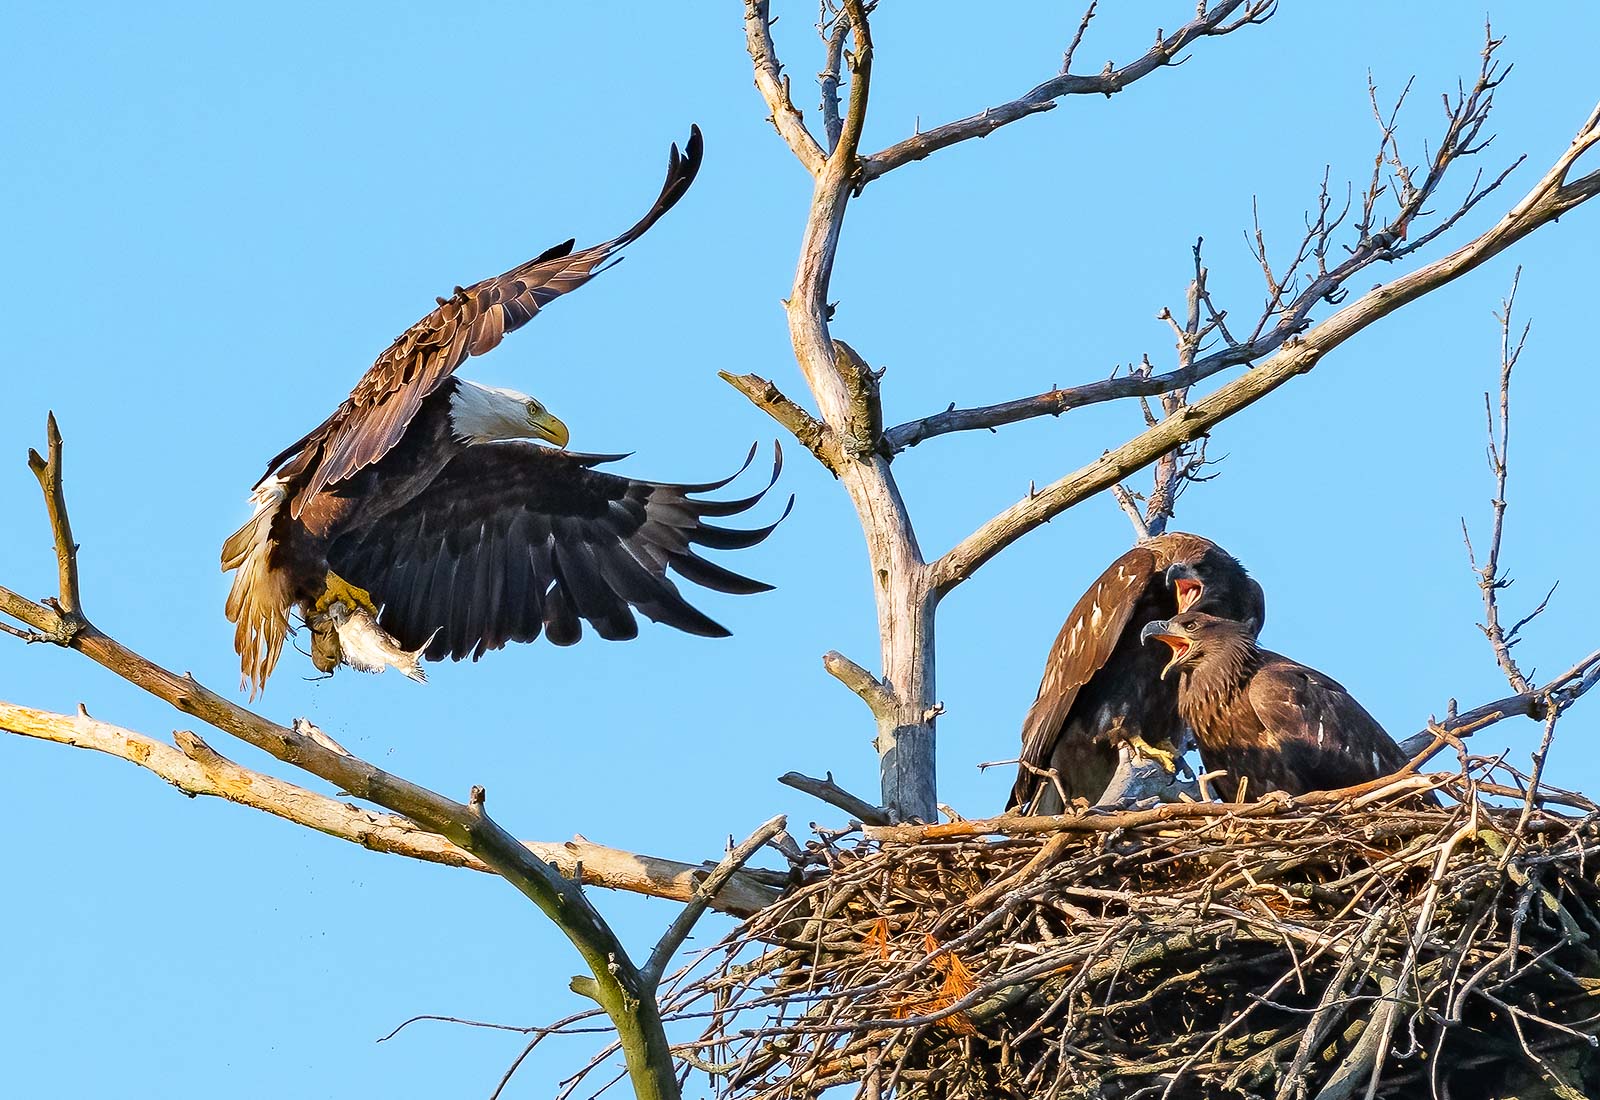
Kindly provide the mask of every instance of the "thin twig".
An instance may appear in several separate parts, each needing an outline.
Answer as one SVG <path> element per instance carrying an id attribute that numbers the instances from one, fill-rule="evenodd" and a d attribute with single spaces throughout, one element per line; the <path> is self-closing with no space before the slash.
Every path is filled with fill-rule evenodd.
<path id="1" fill-rule="evenodd" d="M 660 939 L 640 972 L 641 982 L 652 995 L 659 984 L 669 961 L 681 946 L 716 896 L 756 853 L 786 827 L 786 817 L 779 815 L 764 823 L 744 841 L 732 849 L 706 877 Z"/>
<path id="2" fill-rule="evenodd" d="M 1543 612 L 1548 603 L 1549 596 L 1507 632 L 1499 621 L 1498 593 L 1513 583 L 1500 571 L 1500 555 L 1508 497 L 1507 486 L 1509 462 L 1510 396 L 1512 372 L 1523 350 L 1531 326 L 1525 324 L 1514 345 L 1512 341 L 1512 311 L 1522 269 L 1518 266 L 1510 289 L 1496 317 L 1501 332 L 1498 425 L 1490 405 L 1490 396 L 1485 394 L 1485 412 L 1488 423 L 1488 461 L 1495 480 L 1495 493 L 1492 503 L 1492 528 L 1488 550 L 1480 567 L 1463 518 L 1462 528 L 1471 567 L 1477 576 L 1485 611 L 1485 621 L 1480 627 L 1493 650 L 1497 662 L 1515 692 L 1526 693 L 1533 690 L 1511 652 L 1521 628 Z"/>

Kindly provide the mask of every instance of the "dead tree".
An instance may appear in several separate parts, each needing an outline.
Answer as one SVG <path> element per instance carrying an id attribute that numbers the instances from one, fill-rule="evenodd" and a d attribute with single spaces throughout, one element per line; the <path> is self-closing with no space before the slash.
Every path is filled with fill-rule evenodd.
<path id="1" fill-rule="evenodd" d="M 1406 745 L 1409 764 L 1356 787 L 1234 804 L 1190 800 L 1145 809 L 915 824 L 868 824 L 855 835 L 820 833 L 816 861 L 825 865 L 705 954 L 662 1004 L 666 1019 L 703 1022 L 701 1039 L 678 1048 L 685 1063 L 705 1072 L 713 1094 L 743 1100 L 806 1100 L 825 1091 L 908 1100 L 1087 1100 L 1147 1096 L 1341 1100 L 1356 1095 L 1425 1100 L 1454 1095 L 1572 1098 L 1600 1089 L 1600 1022 L 1590 1006 L 1600 894 L 1585 863 L 1600 834 L 1600 803 L 1548 783 L 1544 767 L 1561 716 L 1600 681 L 1600 649 L 1536 686 L 1511 653 L 1521 629 L 1542 613 L 1548 597 L 1510 628 L 1501 626 L 1499 598 L 1510 582 L 1499 564 L 1506 513 L 1511 377 L 1524 345 L 1510 323 L 1515 284 L 1500 313 L 1499 409 L 1486 393 L 1494 496 L 1487 550 L 1481 564 L 1467 544 L 1484 605 L 1483 632 L 1514 694 L 1428 723 Z M 1503 720 L 1523 715 L 1540 721 L 1544 735 L 1525 772 L 1500 754 L 1473 754 L 1464 740 Z M 1422 770 L 1447 748 L 1455 750 L 1459 767 Z M 1416 793 L 1436 791 L 1449 802 L 1418 801 Z"/>
<path id="2" fill-rule="evenodd" d="M 815 403 L 815 414 L 755 373 L 724 377 L 789 431 L 841 481 L 860 519 L 874 582 L 880 642 L 878 675 L 840 653 L 828 653 L 824 666 L 867 704 L 876 724 L 884 812 L 892 819 L 933 821 L 937 812 L 935 748 L 937 715 L 935 624 L 940 601 L 1016 540 L 1092 495 L 1112 490 L 1141 536 L 1162 531 L 1184 486 L 1202 474 L 1205 435 L 1223 421 L 1313 368 L 1350 337 L 1466 273 L 1600 192 L 1600 170 L 1574 176 L 1577 160 L 1600 140 L 1600 107 L 1585 118 L 1572 143 L 1491 229 L 1443 256 L 1347 301 L 1353 278 L 1375 265 L 1398 263 L 1429 247 L 1510 177 L 1522 158 L 1496 171 L 1479 170 L 1445 214 L 1436 212 L 1453 167 L 1482 153 L 1491 137 L 1484 130 L 1505 70 L 1495 56 L 1501 43 L 1488 34 L 1475 80 L 1446 101 L 1446 123 L 1416 160 L 1402 150 L 1397 131 L 1398 104 L 1386 113 L 1372 95 L 1380 136 L 1369 183 L 1356 202 L 1337 200 L 1326 179 L 1301 241 L 1286 259 L 1274 259 L 1258 226 L 1254 238 L 1267 293 L 1265 306 L 1248 328 L 1211 300 L 1198 242 L 1184 309 L 1159 311 L 1175 332 L 1175 361 L 1163 369 L 1147 360 L 1128 373 L 977 408 L 950 408 L 900 425 L 883 424 L 880 375 L 865 356 L 832 334 L 829 285 L 850 201 L 891 171 L 1055 107 L 1075 94 L 1110 96 L 1183 60 L 1185 51 L 1208 40 L 1265 24 L 1276 9 L 1273 0 L 1235 0 L 1201 5 L 1195 18 L 1172 33 L 1161 33 L 1141 57 L 1088 76 L 1074 74 L 1072 64 L 1096 11 L 1091 2 L 1066 49 L 1061 71 L 1014 100 L 915 134 L 872 154 L 859 147 L 872 89 L 873 48 L 868 0 L 823 4 L 820 135 L 807 125 L 776 52 L 770 0 L 745 0 L 745 29 L 755 80 L 778 134 L 815 182 L 785 311 L 797 365 Z M 947 434 L 1001 426 L 1122 398 L 1142 402 L 1146 429 L 1009 507 L 931 560 L 923 554 L 891 464 L 908 448 Z M 1152 465 L 1155 481 L 1141 502 L 1123 482 Z M 1231 376 L 1202 397 L 1193 388 L 1217 376 Z"/>
<path id="3" fill-rule="evenodd" d="M 1162 530 L 1183 487 L 1204 476 L 1206 434 L 1232 415 L 1308 371 L 1351 336 L 1488 260 L 1600 192 L 1600 171 L 1578 174 L 1576 163 L 1600 138 L 1600 108 L 1588 116 L 1571 144 L 1487 232 L 1350 300 L 1354 278 L 1375 265 L 1402 262 L 1434 244 L 1507 180 L 1517 164 L 1479 174 L 1447 205 L 1439 205 L 1457 164 L 1483 152 L 1492 99 L 1503 75 L 1490 37 L 1476 78 L 1446 102 L 1446 122 L 1417 159 L 1401 152 L 1394 114 L 1378 111 L 1379 139 L 1371 180 L 1359 200 L 1344 203 L 1325 185 L 1298 248 L 1277 259 L 1255 234 L 1268 300 L 1253 322 L 1240 323 L 1212 301 L 1198 243 L 1184 308 L 1160 313 L 1172 325 L 1177 350 L 1170 364 L 1141 363 L 1131 371 L 978 408 L 950 408 L 895 426 L 883 422 L 880 370 L 832 332 L 829 286 L 848 207 L 863 190 L 897 168 L 1058 106 L 1072 96 L 1115 94 L 1182 61 L 1190 49 L 1270 20 L 1271 0 L 1226 0 L 1210 5 L 1134 59 L 1087 76 L 1074 71 L 1075 56 L 1091 25 L 1092 3 L 1067 47 L 1061 70 L 1022 96 L 868 153 L 860 146 L 871 93 L 874 51 L 869 0 L 823 4 L 820 128 L 807 124 L 777 57 L 767 0 L 745 0 L 744 28 L 755 79 L 776 130 L 814 182 L 786 313 L 797 366 L 811 394 L 814 413 L 762 375 L 723 376 L 791 433 L 839 480 L 858 513 L 869 551 L 880 636 L 879 673 L 835 652 L 824 657 L 826 669 L 862 698 L 874 717 L 882 776 L 880 806 L 846 795 L 828 781 L 788 777 L 894 837 L 936 819 L 935 733 L 937 716 L 935 622 L 940 601 L 1014 541 L 1092 495 L 1112 491 L 1141 536 Z M 275 722 L 156 664 L 94 626 L 84 610 L 63 477 L 63 444 L 51 417 L 45 454 L 30 453 L 55 541 L 58 594 L 41 602 L 0 587 L 0 627 L 17 641 L 72 649 L 211 727 L 330 783 L 365 806 L 340 801 L 233 763 L 194 732 L 179 731 L 171 743 L 78 714 L 57 714 L 0 702 L 0 730 L 119 756 L 191 793 L 223 797 L 372 849 L 497 874 L 530 899 L 571 941 L 591 972 L 574 984 L 615 1027 L 634 1094 L 650 1099 L 680 1096 L 680 1072 L 663 1025 L 658 996 L 672 958 L 707 907 L 742 916 L 762 913 L 777 900 L 787 874 L 747 870 L 747 861 L 769 844 L 803 866 L 805 858 L 775 817 L 713 865 L 677 863 L 588 845 L 520 842 L 489 816 L 483 787 L 454 800 L 355 757 L 307 722 Z M 924 555 L 892 466 L 911 448 L 938 438 L 1117 400 L 1140 401 L 1146 426 L 1090 463 L 1027 495 L 936 556 Z M 686 906 L 642 962 L 632 958 L 584 893 L 585 883 L 638 891 L 681 900 Z M 1484 719 L 1549 712 L 1556 696 L 1594 683 L 1593 657 L 1556 686 L 1521 684 Z M 1496 549 L 1479 568 L 1490 615 L 1485 629 L 1508 665 L 1517 630 L 1501 631 L 1492 603 L 1501 581 Z M 1151 488 L 1136 494 L 1127 479 L 1153 466 Z M 1451 716 L 1448 737 L 1471 731 L 1471 715 Z M 561 1026 L 535 1030 L 530 1046 Z"/>

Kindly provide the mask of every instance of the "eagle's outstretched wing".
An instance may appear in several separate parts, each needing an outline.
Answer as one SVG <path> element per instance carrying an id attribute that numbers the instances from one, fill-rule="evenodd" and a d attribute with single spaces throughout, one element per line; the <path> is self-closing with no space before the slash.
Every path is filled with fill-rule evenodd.
<path id="1" fill-rule="evenodd" d="M 572 239 L 499 276 L 461 288 L 406 331 L 379 358 L 329 418 L 270 462 L 266 474 L 301 481 L 289 507 L 296 518 L 314 495 L 382 458 L 400 439 L 422 402 L 470 356 L 485 354 L 555 298 L 582 285 L 599 272 L 617 251 L 643 234 L 680 199 L 694 179 L 702 160 L 703 140 L 696 125 L 682 153 L 673 144 L 665 182 L 655 203 L 638 222 L 616 238 L 574 253 Z"/>
<path id="2" fill-rule="evenodd" d="M 1082 596 L 1067 617 L 1049 653 L 1037 697 L 1023 724 L 1019 772 L 1008 805 L 1025 806 L 1039 781 L 1034 770 L 1047 767 L 1055 747 L 1056 738 L 1080 690 L 1105 664 L 1131 621 L 1137 603 L 1157 573 L 1157 556 L 1152 550 L 1139 545 L 1115 560 Z M 1085 753 L 1096 751 L 1085 745 Z"/>
<path id="3" fill-rule="evenodd" d="M 696 486 L 645 482 L 594 470 L 593 466 L 620 456 L 575 455 L 521 442 L 498 442 L 468 447 L 410 504 L 336 541 L 328 555 L 333 570 L 369 591 L 380 607 L 379 624 L 408 649 L 432 641 L 425 655 L 430 659 L 474 657 L 510 642 L 532 641 L 542 633 L 558 646 L 577 642 L 586 619 L 604 639 L 628 639 L 638 634 L 633 608 L 651 619 L 700 636 L 725 636 L 729 632 L 686 601 L 667 571 L 708 588 L 740 595 L 771 588 L 698 556 L 693 548 L 740 549 L 760 542 L 781 522 L 748 531 L 712 525 L 706 519 L 738 514 L 756 504 L 771 486 L 738 501 L 706 501 L 694 496 L 726 485 L 732 478 Z M 781 466 L 781 451 L 775 451 L 773 482 Z"/>

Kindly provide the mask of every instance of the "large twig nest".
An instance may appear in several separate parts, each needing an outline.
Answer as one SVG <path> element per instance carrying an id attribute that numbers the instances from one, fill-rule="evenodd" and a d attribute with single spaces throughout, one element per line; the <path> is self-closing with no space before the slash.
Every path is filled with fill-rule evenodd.
<path id="1" fill-rule="evenodd" d="M 818 844 L 827 869 L 739 928 L 667 1004 L 668 1015 L 700 1019 L 704 1037 L 681 1051 L 721 1096 L 769 1100 L 815 1096 L 832 1087 L 842 1096 L 925 1098 L 1167 1097 L 1338 1097 L 1364 1094 L 1376 1073 L 1380 1097 L 1565 1096 L 1600 1095 L 1594 1036 L 1600 1033 L 1600 862 L 1600 816 L 1586 799 L 1541 787 L 1537 799 L 1519 797 L 1527 781 L 1502 763 L 1469 758 L 1458 775 L 1432 777 L 1448 806 L 1432 807 L 1416 794 L 1417 778 L 1356 798 L 1308 797 L 1295 804 L 1169 807 L 1160 811 L 1063 820 L 1045 832 L 1039 821 L 881 830 Z"/>

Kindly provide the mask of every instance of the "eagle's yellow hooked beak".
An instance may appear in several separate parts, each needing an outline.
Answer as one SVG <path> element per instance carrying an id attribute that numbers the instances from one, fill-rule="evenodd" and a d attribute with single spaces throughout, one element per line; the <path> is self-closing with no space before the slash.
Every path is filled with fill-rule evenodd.
<path id="1" fill-rule="evenodd" d="M 571 435 L 565 423 L 546 410 L 541 409 L 537 412 L 529 415 L 529 423 L 536 437 L 548 441 L 558 448 L 566 448 Z"/>
<path id="2" fill-rule="evenodd" d="M 1193 646 L 1193 640 L 1184 627 L 1170 620 L 1157 620 L 1147 624 L 1141 631 L 1141 643 L 1156 638 L 1170 646 L 1173 651 L 1173 656 L 1161 671 L 1161 678 L 1165 679 L 1172 669 L 1182 662 Z"/>

